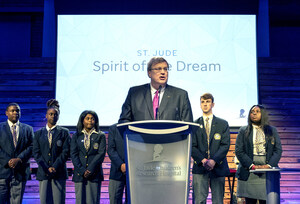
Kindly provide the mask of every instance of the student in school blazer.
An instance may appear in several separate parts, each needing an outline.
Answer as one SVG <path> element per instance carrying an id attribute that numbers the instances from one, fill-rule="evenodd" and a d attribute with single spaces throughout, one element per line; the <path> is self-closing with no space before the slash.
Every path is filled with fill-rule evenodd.
<path id="1" fill-rule="evenodd" d="M 92 174 L 88 180 L 95 182 L 103 181 L 104 177 L 103 176 L 103 172 L 102 163 L 104 159 L 106 150 L 106 143 L 105 134 L 101 131 L 98 133 L 92 133 L 91 138 L 90 149 L 87 151 L 84 146 L 84 133 L 76 133 L 72 136 L 71 143 L 71 156 L 74 167 L 73 182 L 81 182 L 85 180 L 83 176 L 85 170 L 89 170 Z"/>
<path id="2" fill-rule="evenodd" d="M 193 172 L 193 201 L 198 204 L 201 203 L 206 203 L 210 187 L 211 191 L 212 203 L 223 203 L 225 188 L 225 176 L 229 175 L 229 168 L 227 162 L 226 156 L 230 146 L 230 134 L 228 122 L 214 115 L 212 110 L 215 104 L 213 95 L 209 93 L 205 93 L 200 98 L 200 105 L 203 115 L 194 122 L 200 124 L 200 126 L 193 136 L 192 145 L 192 156 L 194 160 L 192 174 Z"/>
<path id="3" fill-rule="evenodd" d="M 63 127 L 57 125 L 57 120 L 58 122 L 60 112 L 59 107 L 59 102 L 55 99 L 51 99 L 47 101 L 47 109 L 46 116 L 47 122 L 46 126 L 42 128 L 35 132 L 35 136 L 33 142 L 33 154 L 36 161 L 38 165 L 38 169 L 36 177 L 39 182 L 39 188 L 40 202 L 47 204 L 65 204 L 66 186 L 66 179 L 68 178 L 68 174 L 66 164 L 68 158 L 70 153 L 70 139 L 69 130 Z"/>
<path id="4" fill-rule="evenodd" d="M 47 135 L 48 133 L 47 129 L 44 127 L 39 130 L 35 132 L 35 135 L 33 145 L 33 153 L 34 157 L 38 164 L 37 180 L 58 179 L 56 180 L 63 179 L 67 179 L 68 177 L 66 162 L 69 156 L 70 150 L 70 139 L 69 130 L 65 128 L 60 126 L 56 126 L 52 131 L 53 132 L 51 149 L 49 146 L 49 143 Z M 56 169 L 56 173 L 51 174 L 47 171 L 52 165 Z"/>
<path id="5" fill-rule="evenodd" d="M 16 149 L 14 146 L 12 135 L 8 122 L 2 122 L 0 125 L 0 179 L 7 179 L 14 175 L 17 180 L 22 181 L 26 181 L 30 176 L 30 164 L 29 160 L 32 155 L 32 149 L 33 131 L 32 127 L 26 124 L 20 122 L 19 138 L 18 139 Z M 15 169 L 8 168 L 8 163 L 11 158 L 20 158 L 22 162 L 17 165 Z"/>
<path id="6" fill-rule="evenodd" d="M 111 162 L 110 179 L 120 180 L 125 179 L 125 175 L 120 171 L 120 166 L 125 162 L 124 143 L 122 135 L 119 132 L 116 126 L 116 125 L 117 124 L 113 125 L 109 128 L 108 147 L 107 151 Z"/>
<path id="7" fill-rule="evenodd" d="M 237 158 L 238 158 L 241 165 L 239 165 L 237 172 L 237 178 L 241 180 L 247 181 L 250 173 L 249 170 L 250 167 L 253 162 L 253 127 L 250 132 L 249 137 L 246 137 L 246 132 L 247 126 L 244 126 L 240 128 L 238 136 L 236 142 L 236 152 Z M 280 139 L 277 131 L 275 127 L 271 126 L 268 127 L 272 130 L 272 134 L 268 137 L 266 137 L 266 145 L 265 143 L 266 151 L 266 163 L 272 167 L 278 167 L 278 164 L 281 157 L 282 151 L 282 149 Z"/>
<path id="8" fill-rule="evenodd" d="M 236 141 L 235 149 L 235 153 L 239 163 L 237 174 L 238 181 L 237 184 L 237 196 L 245 198 L 246 203 L 261 203 L 265 203 L 267 199 L 266 184 L 266 173 L 250 173 L 250 169 L 254 170 L 257 169 L 268 169 L 274 167 L 278 167 L 278 163 L 281 157 L 282 149 L 279 136 L 275 127 L 269 125 L 268 113 L 265 107 L 259 104 L 252 106 L 249 111 L 248 118 L 248 125 L 240 128 Z"/>
<path id="9" fill-rule="evenodd" d="M 221 177 L 229 175 L 229 169 L 226 157 L 230 144 L 230 134 L 228 122 L 224 120 L 215 116 L 214 115 L 211 126 L 210 137 L 210 158 L 214 160 L 216 164 L 212 171 L 210 171 L 210 177 Z M 205 168 L 201 163 L 204 158 L 208 158 L 208 148 L 206 132 L 205 131 L 203 117 L 200 117 L 194 122 L 200 124 L 200 128 L 197 131 L 193 136 L 192 155 L 195 163 L 192 170 L 193 174 L 203 174 L 209 172 Z"/>
<path id="10" fill-rule="evenodd" d="M 0 123 L 0 190 L 0 203 L 8 203 L 21 204 L 23 197 L 25 189 L 26 182 L 30 177 L 30 164 L 29 160 L 32 154 L 32 149 L 33 131 L 32 127 L 18 121 L 21 116 L 21 111 L 20 106 L 16 103 L 9 103 L 6 109 L 6 114 L 8 121 Z"/>
<path id="11" fill-rule="evenodd" d="M 80 116 L 78 121 L 76 133 L 72 136 L 71 143 L 71 157 L 74 167 L 73 181 L 75 182 L 75 186 L 76 204 L 93 203 L 100 203 L 101 183 L 104 179 L 103 174 L 102 163 L 104 159 L 106 151 L 106 141 L 105 134 L 99 130 L 99 120 L 96 112 L 88 110 L 82 112 Z"/>

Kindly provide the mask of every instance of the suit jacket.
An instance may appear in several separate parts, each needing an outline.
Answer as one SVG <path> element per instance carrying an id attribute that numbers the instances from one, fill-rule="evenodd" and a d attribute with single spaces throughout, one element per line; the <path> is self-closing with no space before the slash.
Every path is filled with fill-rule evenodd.
<path id="1" fill-rule="evenodd" d="M 130 88 L 126 99 L 122 107 L 122 112 L 120 116 L 119 123 L 129 122 L 133 121 L 150 120 L 154 119 L 152 99 L 151 95 L 150 84 L 146 84 Z M 162 120 L 177 120 L 181 121 L 192 122 L 193 120 L 192 112 L 190 102 L 188 97 L 188 93 L 184 90 L 168 85 L 166 85 L 165 91 L 158 110 L 159 114 L 159 118 Z"/>
<path id="2" fill-rule="evenodd" d="M 7 179 L 14 175 L 17 180 L 22 181 L 26 181 L 30 176 L 30 164 L 29 160 L 32 155 L 32 142 L 34 133 L 32 127 L 23 123 L 20 123 L 19 131 L 19 135 L 16 148 L 14 147 L 13 138 L 8 122 L 7 121 L 0 123 L 0 179 Z M 19 162 L 17 166 L 13 169 L 9 168 L 8 163 L 11 158 L 19 158 L 23 161 L 21 163 Z"/>
<path id="3" fill-rule="evenodd" d="M 116 126 L 117 125 L 113 125 L 109 128 L 108 143 L 108 147 L 107 152 L 111 161 L 110 176 L 109 178 L 112 179 L 120 181 L 125 181 L 126 179 L 126 175 L 121 172 L 120 168 L 123 163 L 125 163 L 124 144 L 123 138 Z"/>
<path id="4" fill-rule="evenodd" d="M 48 132 L 45 126 L 42 128 L 36 132 L 35 131 L 35 136 L 33 142 L 33 154 L 36 161 L 38 163 L 37 180 L 60 179 L 67 179 L 68 177 L 66 165 L 66 162 L 69 156 L 70 152 L 70 137 L 69 130 L 60 126 L 56 126 L 52 131 L 52 144 L 50 149 L 48 138 Z M 48 171 L 49 167 L 54 167 L 57 172 L 52 174 Z"/>
<path id="5" fill-rule="evenodd" d="M 211 177 L 221 177 L 226 176 L 230 174 L 226 156 L 229 150 L 230 144 L 230 134 L 228 122 L 220 118 L 213 116 L 211 127 L 210 136 L 210 144 L 209 148 L 210 152 L 210 159 L 213 159 L 216 163 L 212 171 L 207 171 L 201 162 L 204 158 L 208 158 L 208 152 L 207 135 L 205 130 L 204 125 L 203 117 L 198 118 L 195 122 L 201 125 L 195 134 L 193 134 L 192 147 L 192 156 L 194 160 L 193 169 L 193 174 L 204 174 L 209 173 Z"/>
<path id="6" fill-rule="evenodd" d="M 84 148 L 84 135 L 81 131 L 81 133 L 76 133 L 72 136 L 71 143 L 71 149 L 70 151 L 71 157 L 74 167 L 73 182 L 81 182 L 87 180 L 94 182 L 99 182 L 103 180 L 103 174 L 102 163 L 104 159 L 106 151 L 106 140 L 104 132 L 95 133 L 91 134 L 90 139 L 90 147 L 88 151 Z M 83 175 L 86 170 L 88 170 L 93 174 L 86 180 Z"/>
<path id="7" fill-rule="evenodd" d="M 240 163 L 238 167 L 237 174 L 237 178 L 241 180 L 248 180 L 249 174 L 249 169 L 251 165 L 252 163 L 253 165 L 253 130 L 251 127 L 251 131 L 249 137 L 246 137 L 246 132 L 247 126 L 244 126 L 240 128 L 236 141 L 235 151 L 237 158 L 238 159 Z M 266 142 L 265 146 L 266 150 L 266 164 L 268 164 L 273 167 L 278 167 L 278 163 L 281 157 L 282 151 L 282 149 L 281 144 L 279 136 L 275 127 L 269 126 L 272 130 L 272 135 L 270 136 L 266 136 Z"/>

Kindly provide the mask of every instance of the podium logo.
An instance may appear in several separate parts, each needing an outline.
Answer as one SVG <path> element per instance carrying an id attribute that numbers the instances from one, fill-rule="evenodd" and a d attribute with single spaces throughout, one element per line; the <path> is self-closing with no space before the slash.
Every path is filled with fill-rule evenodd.
<path id="1" fill-rule="evenodd" d="M 172 158 L 172 155 L 164 155 L 163 152 L 164 148 L 163 145 L 159 144 L 155 144 L 153 148 L 153 160 L 143 163 L 143 164 L 136 167 L 136 175 L 138 176 L 155 178 L 155 177 L 160 180 L 165 178 L 165 179 L 176 176 L 182 176 L 182 169 L 180 165 L 177 165 L 169 161 L 168 162 L 168 158 Z"/>
<path id="2" fill-rule="evenodd" d="M 161 155 L 163 150 L 163 146 L 161 144 L 157 144 L 155 145 L 154 146 L 153 161 L 162 161 L 163 159 Z"/>

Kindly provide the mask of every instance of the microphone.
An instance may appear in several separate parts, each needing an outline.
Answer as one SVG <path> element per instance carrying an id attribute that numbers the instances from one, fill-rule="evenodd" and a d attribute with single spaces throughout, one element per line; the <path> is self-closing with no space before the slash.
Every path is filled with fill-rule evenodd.
<path id="1" fill-rule="evenodd" d="M 159 108 L 160 104 L 160 93 L 162 88 L 161 84 L 158 89 L 158 105 L 156 109 L 156 120 L 160 120 Z"/>

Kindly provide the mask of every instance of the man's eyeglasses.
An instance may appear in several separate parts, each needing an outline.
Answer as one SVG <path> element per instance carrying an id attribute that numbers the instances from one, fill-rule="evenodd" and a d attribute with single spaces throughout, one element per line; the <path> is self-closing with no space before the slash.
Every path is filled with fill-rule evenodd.
<path id="1" fill-rule="evenodd" d="M 158 68 L 152 68 L 150 69 L 156 72 L 161 72 L 162 70 L 167 71 L 169 71 L 169 68 L 167 67 L 164 68 L 160 67 Z"/>

